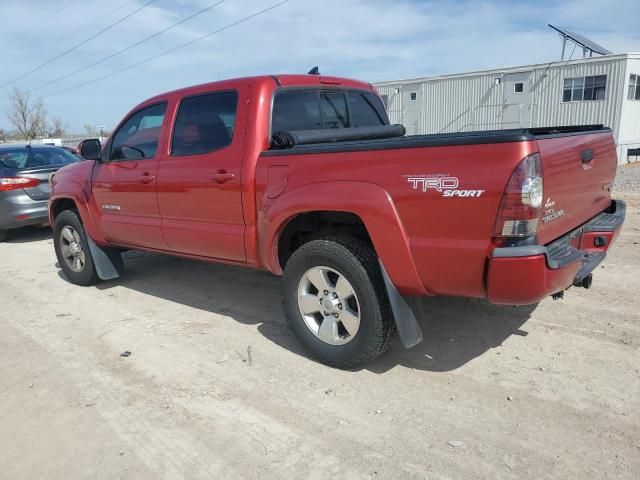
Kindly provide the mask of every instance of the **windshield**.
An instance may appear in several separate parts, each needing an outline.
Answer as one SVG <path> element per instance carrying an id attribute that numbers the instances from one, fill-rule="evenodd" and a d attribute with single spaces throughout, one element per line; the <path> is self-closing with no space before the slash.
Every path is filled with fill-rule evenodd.
<path id="1" fill-rule="evenodd" d="M 5 150 L 0 150 L 0 164 L 5 167 L 20 170 L 47 167 L 60 167 L 80 161 L 81 159 L 62 148 L 55 147 L 45 148 L 41 148 L 22 147 L 20 148 Z"/>

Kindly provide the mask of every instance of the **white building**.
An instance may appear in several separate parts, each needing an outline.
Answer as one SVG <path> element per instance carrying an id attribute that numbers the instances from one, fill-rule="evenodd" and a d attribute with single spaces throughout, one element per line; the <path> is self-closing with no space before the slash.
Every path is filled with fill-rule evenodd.
<path id="1" fill-rule="evenodd" d="M 640 157 L 640 53 L 625 53 L 570 60 L 449 75 L 383 82 L 375 84 L 387 107 L 391 122 L 405 125 L 408 134 L 427 134 L 497 129 L 592 124 L 602 124 L 613 129 L 620 164 Z"/>

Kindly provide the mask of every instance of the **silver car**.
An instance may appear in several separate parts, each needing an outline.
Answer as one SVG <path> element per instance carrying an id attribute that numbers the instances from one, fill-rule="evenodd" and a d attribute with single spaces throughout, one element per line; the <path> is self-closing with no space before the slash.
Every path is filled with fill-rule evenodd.
<path id="1" fill-rule="evenodd" d="M 46 225 L 48 221 L 48 214 L 47 203 L 50 193 L 49 177 L 63 166 L 80 161 L 80 157 L 61 147 L 42 145 L 25 145 L 5 144 L 0 146 L 0 242 L 6 240 L 8 230 L 30 225 Z"/>

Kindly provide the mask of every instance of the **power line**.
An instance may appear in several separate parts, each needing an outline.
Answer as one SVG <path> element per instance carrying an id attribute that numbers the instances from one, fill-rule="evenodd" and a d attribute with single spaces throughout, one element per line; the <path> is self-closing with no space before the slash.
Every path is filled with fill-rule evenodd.
<path id="1" fill-rule="evenodd" d="M 37 28 L 39 27 L 56 16 L 61 13 L 77 0 L 70 0 L 60 8 L 54 11 L 39 22 L 26 30 L 26 31 L 20 33 L 21 37 L 29 34 Z M 7 51 L 11 50 L 16 44 L 15 42 L 11 42 L 5 49 Z"/>
<path id="2" fill-rule="evenodd" d="M 165 28 L 135 43 L 116 52 L 94 62 L 86 66 L 57 78 L 29 90 L 36 91 L 82 72 L 136 47 L 178 26 L 183 24 L 192 19 L 202 14 L 203 14 L 226 1 L 227 0 L 220 0 L 185 18 L 180 21 Z"/>
<path id="3" fill-rule="evenodd" d="M 115 13 L 132 4 L 137 2 L 137 0 L 129 0 L 127 2 L 99 17 L 87 24 L 86 24 L 80 28 L 73 31 L 69 34 L 59 38 L 53 41 L 52 43 L 56 44 L 64 41 L 76 35 L 80 32 L 83 31 Z"/>
<path id="4" fill-rule="evenodd" d="M 47 98 L 61 94 L 114 76 L 120 73 L 124 72 L 178 50 L 191 45 L 206 38 L 210 37 L 245 22 L 291 1 L 292 0 L 283 0 L 264 9 L 242 18 L 226 26 L 201 36 L 195 39 L 168 50 L 156 55 L 147 58 L 143 60 L 103 76 L 75 85 L 71 87 L 45 96 Z"/>
<path id="5" fill-rule="evenodd" d="M 79 33 L 86 30 L 90 27 L 98 23 L 117 12 L 130 5 L 137 2 L 139 0 L 129 0 L 127 2 L 99 17 L 87 24 L 78 29 L 72 30 L 71 33 L 65 35 L 57 38 L 47 43 L 56 46 L 70 38 L 75 36 Z M 48 53 L 51 49 L 47 49 L 46 52 Z"/>
<path id="6" fill-rule="evenodd" d="M 148 0 L 145 4 L 111 24 L 79 43 L 69 48 L 53 58 L 37 66 L 17 77 L 0 85 L 0 89 L 11 84 L 48 65 L 71 52 L 119 24 L 131 17 L 141 10 L 145 8 L 156 0 Z"/>
<path id="7" fill-rule="evenodd" d="M 59 9 L 52 13 L 36 24 L 24 32 L 19 35 L 23 36 L 29 34 L 37 28 L 44 24 L 61 13 L 74 3 L 77 0 L 71 0 Z"/>

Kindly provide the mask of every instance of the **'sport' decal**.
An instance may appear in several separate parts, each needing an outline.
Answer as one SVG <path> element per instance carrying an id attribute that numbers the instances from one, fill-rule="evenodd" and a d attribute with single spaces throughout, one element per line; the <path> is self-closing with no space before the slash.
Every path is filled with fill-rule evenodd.
<path id="1" fill-rule="evenodd" d="M 452 198 L 457 197 L 461 198 L 474 197 L 479 197 L 486 191 L 478 189 L 459 189 L 460 183 L 458 177 L 452 176 L 445 174 L 433 174 L 431 175 L 405 175 L 412 189 L 424 192 L 431 190 L 438 192 L 445 198 Z"/>

